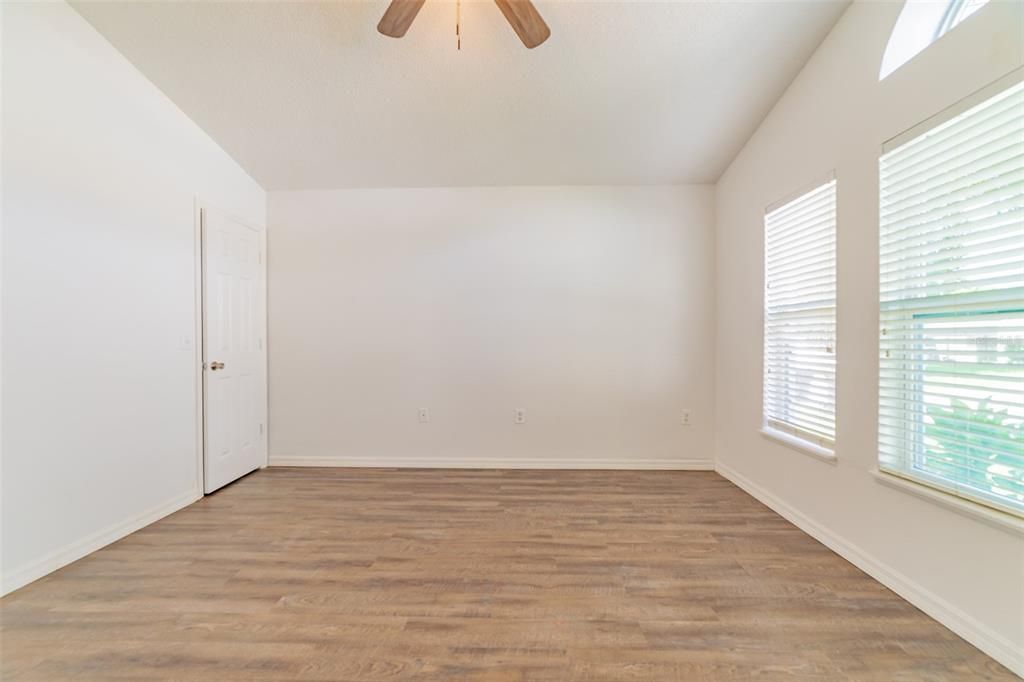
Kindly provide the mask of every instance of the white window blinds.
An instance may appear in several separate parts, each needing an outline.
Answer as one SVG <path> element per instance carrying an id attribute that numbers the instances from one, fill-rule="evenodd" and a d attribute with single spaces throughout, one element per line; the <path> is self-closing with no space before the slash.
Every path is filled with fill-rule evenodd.
<path id="1" fill-rule="evenodd" d="M 836 316 L 836 181 L 831 180 L 767 212 L 765 218 L 765 282 L 763 416 L 764 426 L 829 449 L 833 447 L 835 436 L 835 338 Z"/>
<path id="2" fill-rule="evenodd" d="M 1024 513 L 1024 216 L 1024 84 L 1018 84 L 883 153 L 881 164 L 879 459 L 882 469 L 1009 512 Z"/>

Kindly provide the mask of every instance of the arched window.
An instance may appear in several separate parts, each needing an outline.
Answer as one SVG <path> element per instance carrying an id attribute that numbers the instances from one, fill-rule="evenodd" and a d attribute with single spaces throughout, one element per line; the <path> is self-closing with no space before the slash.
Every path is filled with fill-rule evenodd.
<path id="1" fill-rule="evenodd" d="M 987 3 L 989 0 L 907 0 L 897 20 L 887 46 L 882 62 L 879 79 L 882 80 Z"/>

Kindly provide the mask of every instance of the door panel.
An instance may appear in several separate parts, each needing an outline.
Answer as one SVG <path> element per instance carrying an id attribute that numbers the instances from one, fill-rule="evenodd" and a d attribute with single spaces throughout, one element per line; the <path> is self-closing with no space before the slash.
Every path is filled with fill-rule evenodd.
<path id="1" fill-rule="evenodd" d="M 260 232 L 218 213 L 203 209 L 202 216 L 204 282 L 204 373 L 205 492 L 210 492 L 262 466 L 265 461 L 264 415 L 265 397 L 265 368 L 262 339 L 264 335 L 262 241 Z"/>

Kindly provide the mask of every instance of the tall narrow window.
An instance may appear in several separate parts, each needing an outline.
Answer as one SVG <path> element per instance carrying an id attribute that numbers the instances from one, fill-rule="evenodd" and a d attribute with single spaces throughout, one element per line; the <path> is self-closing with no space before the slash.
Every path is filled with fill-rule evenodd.
<path id="1" fill-rule="evenodd" d="M 1008 512 L 1024 515 L 1024 220 L 1024 83 L 1019 83 L 983 101 L 970 103 L 888 144 L 880 161 L 881 182 L 879 468 Z"/>
<path id="2" fill-rule="evenodd" d="M 765 280 L 763 418 L 765 431 L 781 433 L 829 451 L 834 447 L 835 432 L 836 282 L 836 181 L 832 179 L 765 212 Z"/>

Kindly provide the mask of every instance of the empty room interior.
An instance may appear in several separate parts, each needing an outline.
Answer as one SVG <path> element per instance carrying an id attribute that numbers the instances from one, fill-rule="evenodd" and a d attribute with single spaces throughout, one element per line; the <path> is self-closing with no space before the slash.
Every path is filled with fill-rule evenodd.
<path id="1" fill-rule="evenodd" d="M 999 681 L 1024 677 L 1024 0 L 712 0 L 6 1 L 0 2 L 0 586 L 0 680 L 387 680 L 476 682 Z"/>

